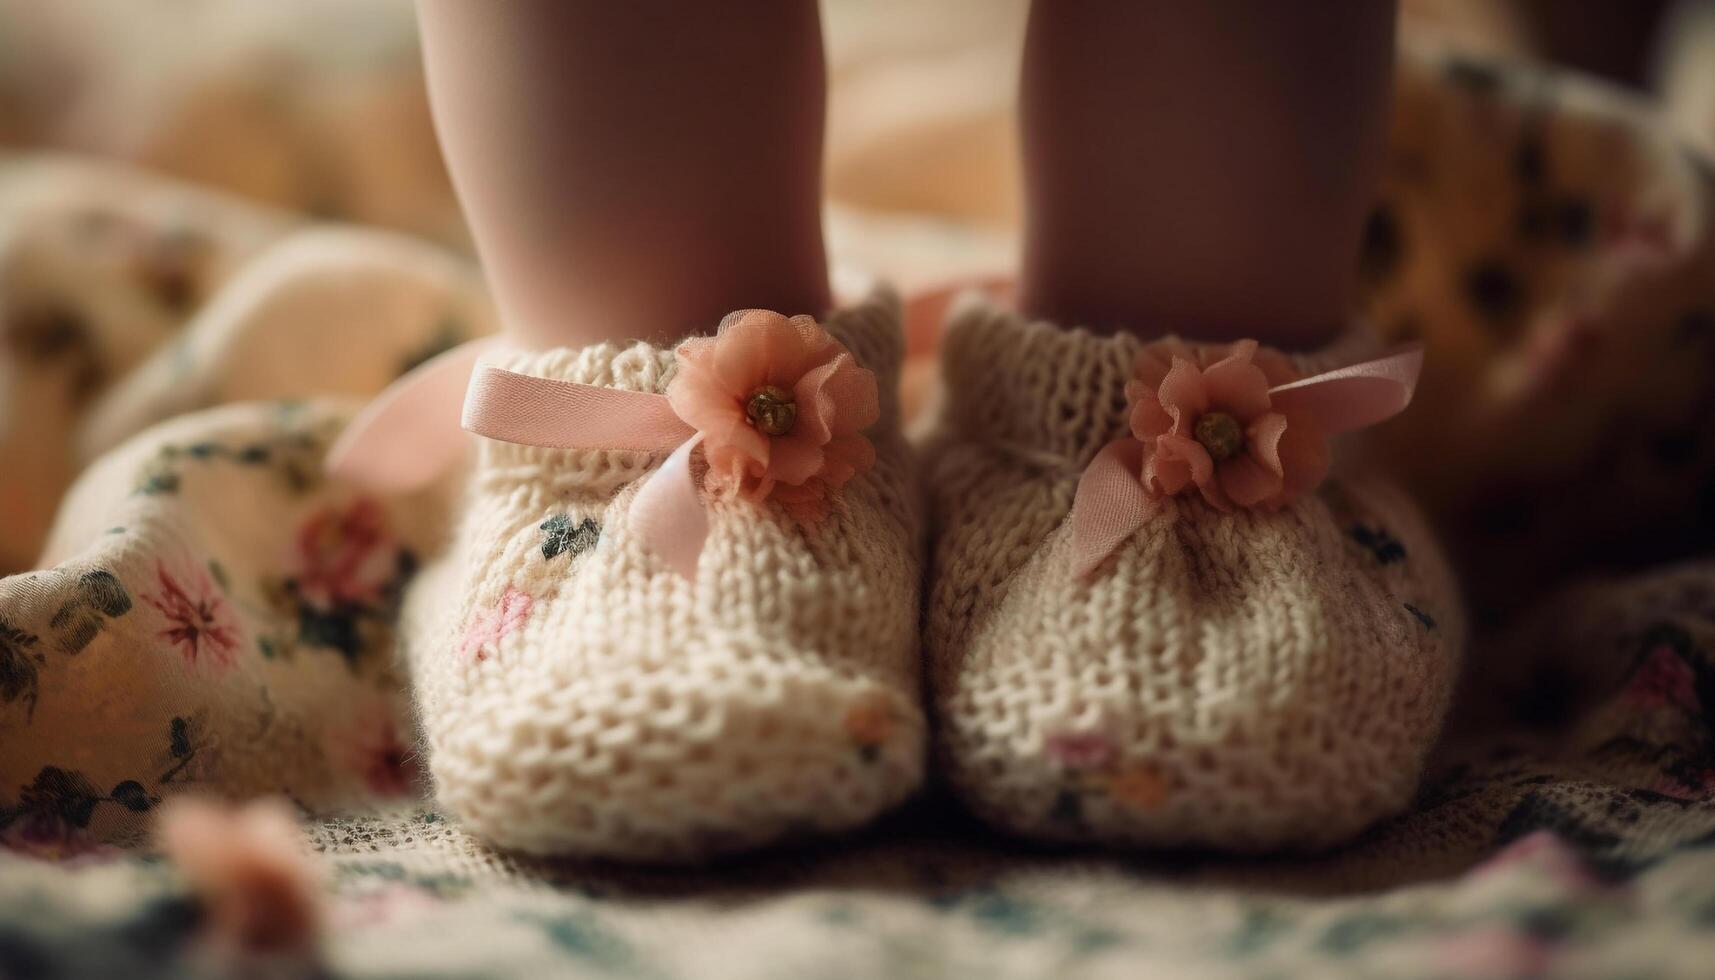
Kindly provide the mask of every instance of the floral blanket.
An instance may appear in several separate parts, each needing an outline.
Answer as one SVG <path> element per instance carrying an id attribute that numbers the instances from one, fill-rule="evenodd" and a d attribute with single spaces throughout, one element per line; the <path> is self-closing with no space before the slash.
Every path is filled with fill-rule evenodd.
<path id="1" fill-rule="evenodd" d="M 186 976 L 225 970 L 200 940 L 207 913 L 174 867 L 147 849 L 152 814 L 173 793 L 282 794 L 299 807 L 325 879 L 327 922 L 317 970 L 335 976 L 1327 976 L 1707 976 L 1715 956 L 1715 459 L 1708 372 L 1715 367 L 1715 184 L 1707 164 L 1663 132 L 1644 107 L 1580 81 L 1429 51 L 1406 59 L 1385 191 L 1365 244 L 1366 312 L 1390 336 L 1422 338 L 1432 363 L 1411 423 L 1388 430 L 1376 450 L 1419 486 L 1460 556 L 1481 627 L 1465 690 L 1431 775 L 1410 811 L 1335 853 L 1239 861 L 1214 855 L 1051 852 L 987 835 L 934 793 L 854 839 L 680 872 L 523 861 L 485 850 L 427 804 L 392 629 L 415 569 L 440 546 L 457 498 L 456 476 L 411 498 L 375 498 L 323 475 L 321 456 L 363 399 L 435 353 L 495 328 L 470 262 L 415 239 L 355 226 L 328 226 L 110 164 L 30 153 L 0 160 L 0 566 L 0 676 L 0 976 Z M 1385 563 L 1400 545 L 1358 525 L 1349 531 Z M 562 546 L 567 529 L 544 527 L 544 548 Z"/>

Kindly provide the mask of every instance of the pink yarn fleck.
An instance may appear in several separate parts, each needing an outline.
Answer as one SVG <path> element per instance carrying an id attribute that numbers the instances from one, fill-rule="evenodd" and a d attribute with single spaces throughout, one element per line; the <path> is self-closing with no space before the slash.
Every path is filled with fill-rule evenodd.
<path id="1" fill-rule="evenodd" d="M 1112 743 L 1105 735 L 1093 732 L 1062 732 L 1049 735 L 1045 741 L 1044 748 L 1048 755 L 1072 770 L 1086 770 L 1097 769 L 1106 764 L 1112 754 Z"/>
<path id="2" fill-rule="evenodd" d="M 515 587 L 508 587 L 494 605 L 478 613 L 465 628 L 460 647 L 461 656 L 472 656 L 479 661 L 484 660 L 490 648 L 522 626 L 529 616 L 533 603 L 531 595 Z"/>
<path id="3" fill-rule="evenodd" d="M 1689 666 L 1669 644 L 1661 644 L 1655 647 L 1627 684 L 1625 694 L 1627 699 L 1646 709 L 1669 707 L 1696 709 L 1699 704 L 1694 674 Z"/>

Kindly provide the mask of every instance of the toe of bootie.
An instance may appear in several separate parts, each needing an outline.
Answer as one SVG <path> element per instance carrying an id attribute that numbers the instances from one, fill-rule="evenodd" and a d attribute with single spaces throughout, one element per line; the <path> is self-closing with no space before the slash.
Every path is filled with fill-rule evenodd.
<path id="1" fill-rule="evenodd" d="M 672 656 L 733 665 L 720 674 L 655 669 L 587 671 L 575 678 L 517 676 L 479 680 L 462 705 L 469 718 L 442 724 L 432 752 L 432 769 L 441 803 L 472 833 L 502 848 L 534 853 L 649 861 L 697 859 L 784 840 L 851 829 L 898 802 L 922 778 L 923 726 L 919 708 L 883 687 L 824 669 L 775 670 L 779 657 L 734 640 Z"/>
<path id="2" fill-rule="evenodd" d="M 1373 484 L 1336 486 L 1277 514 L 1220 514 L 1197 502 L 1179 506 L 1128 544 L 1090 581 L 1073 575 L 1070 535 L 1057 532 L 1018 572 L 968 635 L 961 663 L 938 686 L 943 758 L 973 811 L 1005 829 L 1039 837 L 1152 847 L 1201 846 L 1244 851 L 1322 847 L 1341 841 L 1407 805 L 1444 716 L 1457 667 L 1458 620 L 1431 540 L 1395 491 Z"/>

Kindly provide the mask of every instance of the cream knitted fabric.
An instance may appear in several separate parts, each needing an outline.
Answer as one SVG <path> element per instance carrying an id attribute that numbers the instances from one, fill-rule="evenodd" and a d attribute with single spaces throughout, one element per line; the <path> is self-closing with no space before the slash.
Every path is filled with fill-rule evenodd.
<path id="1" fill-rule="evenodd" d="M 1279 511 L 1217 512 L 1194 493 L 1175 497 L 1087 581 L 1074 576 L 1067 518 L 1081 470 L 1106 443 L 1128 433 L 1124 387 L 1143 343 L 1131 335 L 1098 338 L 972 304 L 956 311 L 944 343 L 948 401 L 936 450 L 926 455 L 936 528 L 927 635 L 940 750 L 952 784 L 978 814 L 1003 827 L 1041 837 L 1153 846 L 1203 845 L 1238 850 L 1314 847 L 1338 842 L 1407 803 L 1446 709 L 1461 652 L 1462 619 L 1449 571 L 1417 512 L 1397 493 L 1372 481 L 1335 478 Z M 1350 338 L 1307 371 L 1356 359 Z"/>
<path id="2" fill-rule="evenodd" d="M 496 845 L 525 852 L 674 860 L 753 846 L 784 836 L 854 827 L 900 800 L 921 781 L 925 741 L 918 648 L 922 516 L 893 397 L 903 351 L 897 298 L 880 291 L 858 306 L 833 314 L 823 326 L 877 376 L 882 394 L 881 420 L 867 433 L 878 453 L 875 468 L 844 486 L 841 505 L 815 527 L 800 527 L 772 504 L 710 500 L 710 531 L 694 583 L 678 577 L 634 536 L 627 517 L 637 486 L 665 457 L 633 453 L 550 450 L 484 441 L 457 543 L 445 563 L 427 572 L 408 602 L 405 630 L 439 801 L 473 831 Z M 519 356 L 505 366 L 522 374 L 661 393 L 676 365 L 670 350 L 611 344 Z"/>

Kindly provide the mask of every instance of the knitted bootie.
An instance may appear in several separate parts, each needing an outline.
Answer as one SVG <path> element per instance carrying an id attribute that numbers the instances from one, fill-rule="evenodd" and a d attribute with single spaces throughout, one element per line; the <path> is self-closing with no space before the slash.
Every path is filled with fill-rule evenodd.
<path id="1" fill-rule="evenodd" d="M 951 784 L 978 815 L 1007 829 L 1039 837 L 1146 846 L 1206 846 L 1243 851 L 1320 847 L 1340 841 L 1406 804 L 1443 718 L 1461 651 L 1462 617 L 1448 569 L 1412 505 L 1373 480 L 1327 479 L 1326 433 L 1350 426 L 1318 425 L 1329 398 L 1284 395 L 1278 386 L 1357 359 L 1362 344 L 1356 334 L 1314 359 L 1292 359 L 1249 343 L 1199 346 L 1062 330 L 973 303 L 955 313 L 944 342 L 947 406 L 927 474 L 936 522 L 927 633 L 939 748 Z M 1393 390 L 1384 378 L 1358 395 Z"/>
<path id="2" fill-rule="evenodd" d="M 629 425 L 630 405 L 697 433 L 694 453 L 542 448 L 553 439 L 482 440 L 456 544 L 407 599 L 405 633 L 439 802 L 473 832 L 500 847 L 528 852 L 649 860 L 693 858 L 861 824 L 906 796 L 921 780 L 925 738 L 917 649 L 922 515 L 899 426 L 895 392 L 902 354 L 897 298 L 881 292 L 824 323 L 754 311 L 729 318 L 718 338 L 689 341 L 675 352 L 639 344 L 499 355 L 487 365 L 531 393 L 501 399 L 524 420 L 553 414 L 552 389 L 618 400 L 620 409 L 590 413 L 565 431 Z M 706 540 L 689 551 L 683 527 L 664 535 L 642 502 L 658 481 L 686 480 L 695 524 L 706 518 Z M 472 394 L 466 420 L 495 407 Z"/>

